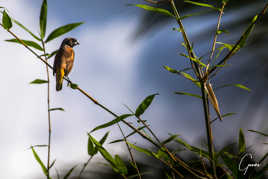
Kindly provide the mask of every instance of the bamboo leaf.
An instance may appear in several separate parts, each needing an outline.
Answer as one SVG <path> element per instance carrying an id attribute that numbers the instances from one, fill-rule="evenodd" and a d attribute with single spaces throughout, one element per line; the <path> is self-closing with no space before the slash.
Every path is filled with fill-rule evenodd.
<path id="1" fill-rule="evenodd" d="M 48 81 L 46 80 L 40 79 L 36 79 L 33 81 L 29 83 L 32 84 L 41 84 L 48 83 Z"/>
<path id="2" fill-rule="evenodd" d="M 91 130 L 90 134 L 91 133 L 97 130 L 101 129 L 106 128 L 115 124 L 131 116 L 133 116 L 133 114 L 125 114 L 123 115 L 122 115 L 111 121 L 104 124 L 100 125 L 96 127 L 92 130 Z"/>
<path id="3" fill-rule="evenodd" d="M 226 85 L 222 85 L 216 88 L 219 89 L 232 86 L 245 90 L 249 92 L 251 92 L 251 89 L 245 86 L 246 85 L 238 84 L 224 84 Z"/>
<path id="4" fill-rule="evenodd" d="M 204 67 L 207 67 L 205 63 L 204 65 L 203 61 L 202 63 L 201 60 L 196 58 L 190 57 L 187 55 L 183 53 L 180 53 L 180 55 L 189 59 L 195 62 Z"/>
<path id="5" fill-rule="evenodd" d="M 148 11 L 156 12 L 157 13 L 161 13 L 161 14 L 173 17 L 175 16 L 169 11 L 165 9 L 154 7 L 143 4 L 130 4 L 130 5 L 138 7 Z"/>
<path id="6" fill-rule="evenodd" d="M 88 144 L 87 148 L 88 152 L 88 155 L 93 156 L 96 154 L 97 154 L 98 150 L 97 147 L 94 146 L 94 143 L 92 137 L 93 139 L 93 137 L 89 135 L 88 140 Z"/>
<path id="7" fill-rule="evenodd" d="M 52 57 L 57 54 L 58 50 L 56 50 L 54 51 L 47 56 L 47 60 L 48 59 Z"/>
<path id="8" fill-rule="evenodd" d="M 183 92 L 175 92 L 175 94 L 181 95 L 185 95 L 194 97 L 202 99 L 203 98 L 199 95 L 191 93 Z"/>
<path id="9" fill-rule="evenodd" d="M 12 23 L 11 19 L 8 14 L 7 14 L 5 10 L 3 12 L 2 20 L 2 24 L 4 28 L 5 29 L 10 30 L 8 29 L 12 28 Z"/>
<path id="10" fill-rule="evenodd" d="M 146 110 L 150 105 L 151 104 L 153 100 L 156 95 L 160 95 L 157 93 L 152 95 L 151 95 L 145 98 L 142 102 L 138 107 L 135 112 L 135 116 L 140 117 Z"/>
<path id="11" fill-rule="evenodd" d="M 74 83 L 70 83 L 70 87 L 75 90 L 76 89 L 78 88 L 78 85 Z"/>
<path id="12" fill-rule="evenodd" d="M 62 108 L 51 108 L 47 111 L 54 111 L 59 110 L 60 111 L 64 111 L 64 109 Z"/>
<path id="13" fill-rule="evenodd" d="M 176 135 L 169 135 L 171 136 L 162 142 L 161 141 L 161 145 L 164 145 L 172 141 L 178 137 L 180 135 L 174 134 Z"/>
<path id="14" fill-rule="evenodd" d="M 188 0 L 184 0 L 185 3 L 189 3 L 195 5 L 203 7 L 207 7 L 218 11 L 219 10 L 221 9 L 215 7 L 212 5 L 204 3 L 201 3 L 193 1 Z"/>
<path id="15" fill-rule="evenodd" d="M 256 133 L 266 137 L 268 137 L 268 134 L 258 131 L 254 130 L 248 130 L 248 131 Z"/>
<path id="16" fill-rule="evenodd" d="M 49 169 L 53 167 L 56 161 L 56 160 L 57 159 L 53 160 L 54 161 L 50 164 Z"/>
<path id="17" fill-rule="evenodd" d="M 32 47 L 38 50 L 43 51 L 43 49 L 40 45 L 33 41 L 27 40 L 20 40 L 26 45 Z M 21 44 L 22 44 L 19 40 L 15 39 L 8 39 L 10 40 L 6 40 L 4 41 L 11 42 Z"/>
<path id="18" fill-rule="evenodd" d="M 131 143 L 127 142 L 130 147 L 134 149 L 147 155 L 151 157 L 154 157 L 153 153 L 151 151 L 141 147 L 139 147 Z"/>
<path id="19" fill-rule="evenodd" d="M 109 131 L 107 132 L 106 132 L 104 136 L 103 136 L 99 142 L 102 146 L 103 145 L 107 139 L 108 135 L 109 135 Z"/>
<path id="20" fill-rule="evenodd" d="M 239 134 L 239 146 L 238 144 L 239 148 L 239 154 L 241 154 L 245 152 L 246 150 L 246 145 L 245 138 L 243 132 L 243 131 L 244 130 L 240 129 Z"/>
<path id="21" fill-rule="evenodd" d="M 48 174 L 47 169 L 44 164 L 41 160 L 37 153 L 36 152 L 33 146 L 31 147 L 34 157 L 41 167 L 43 172 L 47 177 Z"/>
<path id="22" fill-rule="evenodd" d="M 82 22 L 78 22 L 80 23 L 74 23 L 65 25 L 60 27 L 56 29 L 50 33 L 45 41 L 46 43 L 66 33 L 81 25 L 82 24 L 84 23 Z"/>
<path id="23" fill-rule="evenodd" d="M 46 32 L 47 16 L 47 0 L 43 0 L 42 7 L 41 5 L 40 18 L 39 22 L 40 26 L 40 35 L 41 39 L 44 39 Z"/>
<path id="24" fill-rule="evenodd" d="M 127 168 L 125 164 L 122 160 L 118 155 L 115 155 L 115 162 L 120 174 L 123 175 L 129 174 L 128 173 L 128 172 Z"/>
<path id="25" fill-rule="evenodd" d="M 73 167 L 67 172 L 63 178 L 64 179 L 68 179 L 71 174 L 76 167 L 75 165 L 74 167 Z"/>
<path id="26" fill-rule="evenodd" d="M 19 22 L 17 20 L 13 19 L 12 20 L 12 21 L 23 29 L 27 32 L 33 37 L 37 40 L 40 41 L 42 40 L 35 35 L 27 28 Z"/>

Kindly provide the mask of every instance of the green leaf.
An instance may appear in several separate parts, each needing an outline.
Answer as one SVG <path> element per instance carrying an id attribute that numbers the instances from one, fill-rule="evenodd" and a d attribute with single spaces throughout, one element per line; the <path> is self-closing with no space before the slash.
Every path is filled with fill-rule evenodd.
<path id="1" fill-rule="evenodd" d="M 78 85 L 74 83 L 70 83 L 70 87 L 73 89 L 78 89 Z"/>
<path id="2" fill-rule="evenodd" d="M 26 45 L 32 47 L 38 50 L 43 51 L 43 49 L 40 45 L 33 41 L 27 40 L 20 40 Z M 4 41 L 17 43 L 19 44 L 22 44 L 19 40 L 15 39 L 8 39 L 10 40 L 6 40 Z"/>
<path id="3" fill-rule="evenodd" d="M 201 86 L 199 81 L 191 76 L 190 74 L 183 72 L 178 73 L 185 78 L 193 82 L 194 84 L 200 88 Z"/>
<path id="4" fill-rule="evenodd" d="M 151 151 L 141 147 L 139 147 L 135 145 L 128 142 L 126 143 L 132 148 L 147 155 L 151 157 L 154 157 L 153 153 Z"/>
<path id="5" fill-rule="evenodd" d="M 218 159 L 224 152 L 228 152 L 228 150 L 232 149 L 235 144 L 236 143 L 232 143 L 230 144 L 229 144 L 225 146 L 218 152 L 216 154 L 215 158 Z"/>
<path id="6" fill-rule="evenodd" d="M 252 19 L 251 23 L 243 34 L 240 42 L 238 45 L 240 48 L 244 47 L 245 44 L 247 39 L 248 39 L 248 38 L 250 34 L 253 30 L 255 26 L 256 22 L 258 18 L 258 15 L 257 15 Z"/>
<path id="7" fill-rule="evenodd" d="M 236 115 L 236 113 L 227 113 L 220 116 L 223 118 L 228 117 L 234 115 Z M 219 118 L 217 117 L 215 118 L 211 121 L 211 123 L 217 120 Z"/>
<path id="8" fill-rule="evenodd" d="M 231 170 L 234 177 L 234 178 L 238 178 L 238 168 L 239 164 L 236 161 L 236 157 L 227 152 L 223 152 L 221 155 L 221 157 L 223 160 L 225 164 L 228 168 L 230 170 Z"/>
<path id="9" fill-rule="evenodd" d="M 88 148 L 87 146 L 88 151 L 88 155 L 93 156 L 96 154 L 97 154 L 98 150 L 97 147 L 94 146 L 94 143 L 92 139 L 93 137 L 89 135 L 88 140 Z"/>
<path id="10" fill-rule="evenodd" d="M 172 141 L 178 137 L 180 135 L 174 134 L 176 135 L 169 135 L 171 136 L 162 142 L 161 141 L 161 145 L 164 145 Z"/>
<path id="11" fill-rule="evenodd" d="M 135 134 L 135 132 L 136 134 L 138 130 L 139 131 L 145 128 L 146 128 L 146 126 L 142 126 L 142 127 L 137 128 L 137 131 L 134 131 L 127 135 L 126 138 L 126 139 L 131 136 Z M 110 143 L 110 144 L 115 143 L 121 142 L 125 140 L 123 139 L 117 139 L 119 140 L 115 140 L 111 142 Z"/>
<path id="12" fill-rule="evenodd" d="M 54 51 L 47 56 L 47 60 L 48 59 L 52 57 L 57 54 L 58 50 L 56 50 Z"/>
<path id="13" fill-rule="evenodd" d="M 245 138 L 243 132 L 243 131 L 244 130 L 240 129 L 239 134 L 239 146 L 238 144 L 239 148 L 239 154 L 241 154 L 245 152 L 246 152 L 246 147 Z"/>
<path id="14" fill-rule="evenodd" d="M 109 162 L 113 169 L 117 169 L 115 160 L 114 160 L 112 156 L 106 149 L 102 147 L 98 147 L 98 150 L 101 154 L 105 160 Z M 116 170 L 115 170 L 116 172 L 118 171 Z"/>
<path id="15" fill-rule="evenodd" d="M 173 17 L 175 16 L 169 11 L 165 9 L 154 7 L 143 4 L 130 4 L 130 5 L 138 7 L 148 11 L 152 11 L 154 12 L 161 13 L 161 14 Z"/>
<path id="16" fill-rule="evenodd" d="M 125 114 L 120 116 L 119 116 L 115 119 L 111 121 L 104 124 L 100 125 L 96 127 L 92 130 L 91 129 L 91 133 L 97 130 L 101 129 L 106 128 L 115 124 L 131 116 L 133 116 L 133 114 Z"/>
<path id="17" fill-rule="evenodd" d="M 157 93 L 152 95 L 151 95 L 145 98 L 142 102 L 138 107 L 135 112 L 135 116 L 140 117 L 150 105 L 151 104 L 153 100 L 156 95 L 160 95 Z"/>
<path id="18" fill-rule="evenodd" d="M 168 66 L 164 65 L 163 67 L 168 71 L 175 74 L 179 73 L 180 72 Z"/>
<path id="19" fill-rule="evenodd" d="M 54 111 L 59 110 L 60 111 L 64 111 L 64 109 L 62 108 L 51 108 L 47 111 Z"/>
<path id="20" fill-rule="evenodd" d="M 27 32 L 33 37 L 37 40 L 40 41 L 42 40 L 35 35 L 27 28 L 19 22 L 17 20 L 13 19 L 11 20 L 15 23 Z"/>
<path id="21" fill-rule="evenodd" d="M 218 89 L 227 87 L 232 86 L 245 90 L 249 92 L 251 92 L 251 89 L 241 84 L 227 84 L 223 85 L 216 88 Z"/>
<path id="22" fill-rule="evenodd" d="M 202 62 L 201 61 L 200 59 L 202 58 L 197 59 L 197 58 L 190 57 L 187 55 L 183 53 L 180 53 L 180 55 L 189 59 L 195 62 L 204 67 L 207 67 L 205 66 L 207 65 Z"/>
<path id="23" fill-rule="evenodd" d="M 56 161 L 56 160 L 57 159 L 53 160 L 54 161 L 50 164 L 49 169 L 53 167 Z"/>
<path id="24" fill-rule="evenodd" d="M 197 2 L 188 0 L 184 0 L 185 3 L 188 3 L 199 6 L 211 8 L 218 11 L 219 9 L 220 11 L 220 9 L 213 6 L 213 5 L 202 3 Z"/>
<path id="25" fill-rule="evenodd" d="M 36 79 L 33 81 L 29 83 L 32 84 L 41 84 L 48 83 L 48 81 L 46 80 L 40 79 Z"/>
<path id="26" fill-rule="evenodd" d="M 102 146 L 103 145 L 107 139 L 108 135 L 109 135 L 109 131 L 107 132 L 106 132 L 104 136 L 103 136 L 99 142 Z"/>
<path id="27" fill-rule="evenodd" d="M 266 137 L 268 137 L 268 134 L 258 131 L 254 130 L 248 130 L 248 131 L 256 133 Z"/>
<path id="28" fill-rule="evenodd" d="M 81 25 L 82 24 L 84 23 L 82 22 L 78 22 L 80 23 L 74 23 L 65 25 L 58 28 L 51 32 L 45 41 L 46 43 L 66 33 Z"/>
<path id="29" fill-rule="evenodd" d="M 77 166 L 75 166 L 71 168 L 65 175 L 63 179 L 68 179 L 71 174 L 76 167 Z"/>
<path id="30" fill-rule="evenodd" d="M 218 36 L 219 35 L 223 33 L 228 33 L 230 32 L 224 29 L 221 29 L 216 32 Z"/>
<path id="31" fill-rule="evenodd" d="M 12 27 L 12 23 L 11 19 L 8 14 L 7 14 L 5 10 L 3 12 L 2 20 L 2 24 L 4 28 L 8 30 Z"/>
<path id="32" fill-rule="evenodd" d="M 37 153 L 36 152 L 33 146 L 31 147 L 34 157 L 41 167 L 43 172 L 47 177 L 48 174 L 47 169 L 44 164 L 41 160 Z"/>
<path id="33" fill-rule="evenodd" d="M 194 97 L 202 99 L 203 98 L 199 95 L 191 93 L 183 92 L 175 92 L 175 94 L 181 95 L 185 95 Z"/>
<path id="34" fill-rule="evenodd" d="M 39 20 L 40 26 L 40 35 L 41 39 L 44 39 L 46 32 L 47 16 L 47 0 L 43 0 L 42 7 L 41 5 L 40 18 L 40 22 Z"/>
<path id="35" fill-rule="evenodd" d="M 127 168 L 125 164 L 122 160 L 118 155 L 115 155 L 115 162 L 120 174 L 124 175 L 128 174 L 128 172 Z"/>
<path id="36" fill-rule="evenodd" d="M 180 144 L 184 146 L 184 147 L 190 151 L 191 151 L 199 155 L 200 156 L 202 156 L 208 159 L 210 159 L 208 152 L 204 150 L 197 147 L 193 146 L 189 144 L 183 140 L 177 137 L 174 141 L 175 141 Z"/>

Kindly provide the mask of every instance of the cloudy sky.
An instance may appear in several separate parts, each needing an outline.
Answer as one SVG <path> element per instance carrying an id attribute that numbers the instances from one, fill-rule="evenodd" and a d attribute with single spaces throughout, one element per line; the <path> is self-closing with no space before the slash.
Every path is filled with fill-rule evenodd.
<path id="1" fill-rule="evenodd" d="M 70 75 L 71 80 L 76 83 L 103 104 L 118 114 L 129 113 L 124 106 L 125 103 L 134 110 L 146 96 L 155 93 L 159 93 L 152 105 L 144 115 L 144 119 L 148 120 L 154 130 L 162 138 L 167 137 L 169 133 L 178 133 L 190 142 L 204 133 L 203 115 L 200 107 L 201 101 L 187 97 L 175 96 L 173 92 L 177 90 L 187 90 L 197 92 L 190 83 L 165 71 L 161 65 L 168 65 L 180 69 L 186 68 L 187 62 L 181 58 L 177 58 L 181 49 L 180 44 L 181 40 L 179 35 L 171 29 L 175 26 L 173 21 L 157 32 L 135 41 L 132 39 L 143 11 L 133 7 L 125 6 L 130 1 L 122 0 L 114 2 L 110 1 L 106 2 L 97 0 L 87 1 L 83 0 L 79 1 L 48 1 L 48 18 L 47 33 L 62 25 L 81 21 L 85 23 L 73 31 L 47 44 L 48 51 L 52 51 L 58 48 L 63 38 L 71 36 L 78 39 L 81 45 L 74 48 L 76 54 L 74 67 Z M 45 66 L 29 52 L 21 46 L 5 42 L 3 41 L 12 37 L 2 29 L 0 29 L 1 68 L 0 73 L 2 86 L 0 94 L 1 121 L 0 132 L 1 150 L 0 177 L 17 179 L 34 177 L 42 172 L 29 149 L 30 145 L 46 144 L 48 135 L 47 120 L 46 85 L 30 85 L 29 82 L 37 78 L 46 79 Z M 55 92 L 55 81 L 52 77 L 51 106 L 64 108 L 66 112 L 52 111 L 52 159 L 58 159 L 55 166 L 59 168 L 65 163 L 75 163 L 80 164 L 86 160 L 87 133 L 97 125 L 113 119 L 113 117 L 95 105 L 77 91 L 67 88 L 65 83 L 61 92 Z M 37 34 L 39 30 L 39 13 L 42 0 L 3 0 L 0 4 L 8 9 L 9 14 Z M 226 137 L 236 135 L 231 132 L 237 128 L 237 122 L 228 119 L 225 123 L 215 129 L 217 136 L 222 134 Z M 230 106 L 222 106 L 225 113 L 230 112 L 237 112 L 248 104 L 232 102 L 239 105 L 235 110 Z M 24 39 L 31 39 L 31 37 L 15 25 L 11 30 Z M 200 26 L 194 26 L 200 19 L 196 19 L 195 23 L 186 22 L 191 35 L 200 30 Z M 108 146 L 113 154 L 122 152 L 122 144 Z M 111 139 L 121 137 L 117 127 L 110 127 Z M 46 157 L 46 148 L 36 149 L 45 163 Z M 97 138 L 102 136 L 105 131 L 100 131 L 95 134 Z M 244 98 L 249 94 L 242 92 L 240 96 Z M 208 48 L 209 43 L 202 45 L 204 49 Z M 209 21 L 204 26 L 210 25 Z M 52 65 L 54 59 L 50 59 Z"/>

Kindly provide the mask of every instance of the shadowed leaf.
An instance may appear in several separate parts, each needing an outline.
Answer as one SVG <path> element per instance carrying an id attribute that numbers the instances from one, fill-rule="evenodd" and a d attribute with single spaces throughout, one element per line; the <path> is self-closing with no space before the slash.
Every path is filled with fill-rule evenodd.
<path id="1" fill-rule="evenodd" d="M 109 135 L 109 131 L 107 132 L 106 132 L 104 136 L 103 136 L 99 142 L 102 146 L 103 145 L 107 139 L 108 135 Z"/>
<path id="2" fill-rule="evenodd" d="M 215 89 L 219 89 L 232 86 L 245 90 L 249 92 L 251 92 L 251 89 L 241 84 L 227 84 L 220 86 Z"/>
<path id="3" fill-rule="evenodd" d="M 90 131 L 93 132 L 100 129 L 106 128 L 115 124 L 131 116 L 133 116 L 133 114 L 126 114 L 122 115 L 111 121 L 104 124 L 100 125 L 96 127 L 92 130 Z"/>
<path id="4" fill-rule="evenodd" d="M 152 152 L 145 148 L 139 147 L 131 143 L 127 142 L 131 148 L 132 148 L 147 155 L 153 157 L 154 156 Z"/>
<path id="5" fill-rule="evenodd" d="M 27 40 L 20 40 L 26 45 L 32 47 L 38 50 L 43 51 L 43 49 L 40 45 L 33 41 Z M 8 39 L 10 40 L 6 40 L 4 41 L 17 43 L 19 44 L 22 44 L 19 40 L 15 39 Z"/>
<path id="6" fill-rule="evenodd" d="M 168 138 L 162 142 L 161 141 L 161 145 L 164 145 L 172 141 L 178 137 L 180 135 L 174 134 L 176 135 L 172 135 Z"/>
<path id="7" fill-rule="evenodd" d="M 93 156 L 98 152 L 96 151 L 98 151 L 96 147 L 94 147 L 94 142 L 93 144 L 92 138 L 90 135 L 88 138 L 88 146 L 87 147 L 88 155 Z"/>
<path id="8" fill-rule="evenodd" d="M 148 107 L 149 107 L 153 100 L 156 95 L 160 95 L 157 93 L 152 95 L 151 95 L 145 98 L 143 101 L 138 107 L 135 112 L 135 116 L 139 117 L 139 116 L 143 114 Z"/>
<path id="9" fill-rule="evenodd" d="M 68 32 L 81 25 L 82 24 L 84 23 L 82 22 L 78 22 L 80 23 L 74 23 L 65 25 L 58 28 L 51 32 L 48 36 L 45 42 L 47 43 L 48 42 Z"/>
<path id="10" fill-rule="evenodd" d="M 199 95 L 191 93 L 183 92 L 175 92 L 175 94 L 181 95 L 185 95 L 194 97 L 202 99 L 203 98 Z"/>
<path id="11" fill-rule="evenodd" d="M 64 179 L 68 179 L 71 174 L 76 167 L 75 165 L 74 167 L 73 167 L 67 172 L 63 178 Z"/>
<path id="12" fill-rule="evenodd" d="M 70 87 L 73 89 L 77 89 L 78 87 L 78 85 L 74 83 L 70 83 Z"/>
<path id="13" fill-rule="evenodd" d="M 268 134 L 258 131 L 254 130 L 248 130 L 248 131 L 256 133 L 266 137 L 268 137 Z"/>
<path id="14" fill-rule="evenodd" d="M 49 111 L 54 111 L 59 110 L 60 111 L 64 111 L 64 109 L 62 108 L 50 108 Z"/>
<path id="15" fill-rule="evenodd" d="M 125 175 L 129 172 L 128 171 L 127 168 L 125 164 L 122 160 L 118 155 L 115 155 L 115 162 L 120 174 Z"/>
<path id="16" fill-rule="evenodd" d="M 241 154 L 245 152 L 246 150 L 246 146 L 245 139 L 242 129 L 240 129 L 239 134 L 239 146 L 238 144 L 239 148 L 239 154 Z"/>
<path id="17" fill-rule="evenodd" d="M 11 19 L 8 14 L 7 14 L 5 10 L 3 12 L 2 20 L 2 24 L 4 28 L 8 30 L 12 27 L 12 23 Z"/>
<path id="18" fill-rule="evenodd" d="M 184 0 L 185 3 L 189 3 L 195 5 L 203 7 L 207 7 L 215 10 L 220 10 L 220 9 L 213 6 L 213 5 L 202 3 L 197 2 L 188 0 Z"/>

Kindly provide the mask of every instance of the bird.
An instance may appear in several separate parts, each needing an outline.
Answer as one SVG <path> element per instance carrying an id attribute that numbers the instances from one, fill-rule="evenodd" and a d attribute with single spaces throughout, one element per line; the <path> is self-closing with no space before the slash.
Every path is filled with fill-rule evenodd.
<path id="1" fill-rule="evenodd" d="M 54 61 L 53 69 L 53 73 L 54 77 L 56 74 L 56 91 L 60 91 L 62 89 L 62 85 L 64 76 L 68 78 L 68 74 L 69 74 L 73 66 L 74 58 L 75 54 L 74 53 L 73 47 L 80 44 L 79 43 L 75 38 L 65 38 L 62 42 L 60 47 L 57 52 Z"/>

